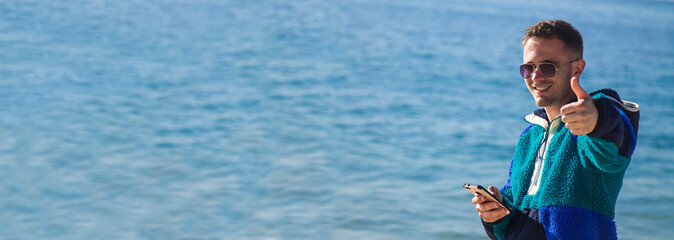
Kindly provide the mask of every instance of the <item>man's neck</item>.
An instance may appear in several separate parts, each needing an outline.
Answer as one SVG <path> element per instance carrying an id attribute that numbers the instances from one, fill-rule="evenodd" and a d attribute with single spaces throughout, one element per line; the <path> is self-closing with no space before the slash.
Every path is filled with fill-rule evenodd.
<path id="1" fill-rule="evenodd" d="M 552 122 L 553 119 L 560 115 L 561 109 L 561 108 L 567 104 L 577 101 L 575 97 L 576 96 L 570 96 L 566 102 L 566 104 L 555 106 L 544 107 L 545 110 L 548 118 L 548 121 Z"/>
<path id="2" fill-rule="evenodd" d="M 562 107 L 555 106 L 553 107 L 544 107 L 545 110 L 548 118 L 548 119 L 549 122 L 553 122 L 551 121 L 556 118 L 560 113 L 560 108 Z"/>

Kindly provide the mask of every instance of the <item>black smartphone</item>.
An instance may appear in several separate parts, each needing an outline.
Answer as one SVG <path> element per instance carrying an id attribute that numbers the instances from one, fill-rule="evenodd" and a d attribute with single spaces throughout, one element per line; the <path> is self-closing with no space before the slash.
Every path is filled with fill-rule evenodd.
<path id="1" fill-rule="evenodd" d="M 511 209 L 506 206 L 503 202 L 499 200 L 490 193 L 485 188 L 480 185 L 472 184 L 464 184 L 464 188 L 466 189 L 475 195 L 479 195 L 485 197 L 489 203 L 489 201 L 497 202 L 500 206 L 501 206 L 506 209 L 506 214 L 510 214 L 511 210 Z"/>

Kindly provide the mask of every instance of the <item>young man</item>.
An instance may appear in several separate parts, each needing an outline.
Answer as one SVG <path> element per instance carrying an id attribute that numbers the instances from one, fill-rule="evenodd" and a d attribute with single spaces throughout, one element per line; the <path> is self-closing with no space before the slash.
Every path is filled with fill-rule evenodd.
<path id="1" fill-rule="evenodd" d="M 585 67 L 582 38 L 579 32 L 567 22 L 559 20 L 538 22 L 527 30 L 523 39 L 523 63 L 520 72 L 539 109 L 525 118 L 529 124 L 520 136 L 510 168 L 509 180 L 500 191 L 491 185 L 488 190 L 514 210 L 509 214 L 495 202 L 487 202 L 480 195 L 472 199 L 490 239 L 617 239 L 614 220 L 616 200 L 622 184 L 623 177 L 635 147 L 639 118 L 638 105 L 622 100 L 614 90 L 605 89 L 589 94 L 580 86 L 579 79 Z"/>

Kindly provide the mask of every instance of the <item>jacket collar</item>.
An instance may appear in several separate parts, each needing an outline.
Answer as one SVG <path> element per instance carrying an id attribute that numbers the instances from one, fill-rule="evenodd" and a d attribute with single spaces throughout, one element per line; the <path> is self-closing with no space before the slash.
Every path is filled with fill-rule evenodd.
<path id="1" fill-rule="evenodd" d="M 526 116 L 525 119 L 529 123 L 538 125 L 546 129 L 548 128 L 549 122 L 547 116 L 547 114 L 543 108 L 539 109 L 538 109 L 533 113 Z"/>
<path id="2" fill-rule="evenodd" d="M 546 129 L 547 129 L 550 123 L 548 119 L 548 117 L 547 113 L 544 108 L 540 108 L 536 110 L 533 113 L 526 116 L 525 119 L 527 122 L 541 126 Z M 568 102 L 571 103 L 577 101 L 575 98 Z"/>

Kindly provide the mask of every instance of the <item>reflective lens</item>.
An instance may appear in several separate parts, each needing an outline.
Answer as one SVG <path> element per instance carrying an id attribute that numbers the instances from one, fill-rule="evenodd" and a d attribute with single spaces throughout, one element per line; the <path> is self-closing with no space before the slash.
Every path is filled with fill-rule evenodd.
<path id="1" fill-rule="evenodd" d="M 534 66 L 530 64 L 522 64 L 520 67 L 520 72 L 521 76 L 525 79 L 529 79 L 533 73 L 534 69 Z"/>
<path id="2" fill-rule="evenodd" d="M 549 78 L 553 78 L 556 74 L 557 71 L 557 67 L 552 63 L 542 63 L 538 65 L 538 67 L 541 73 L 545 76 Z"/>
<path id="3" fill-rule="evenodd" d="M 526 79 L 530 78 L 533 74 L 536 68 L 536 66 L 539 70 L 545 77 L 552 78 L 556 75 L 557 69 L 557 67 L 552 63 L 541 63 L 537 66 L 534 64 L 522 64 L 520 67 L 520 73 L 522 77 Z"/>

